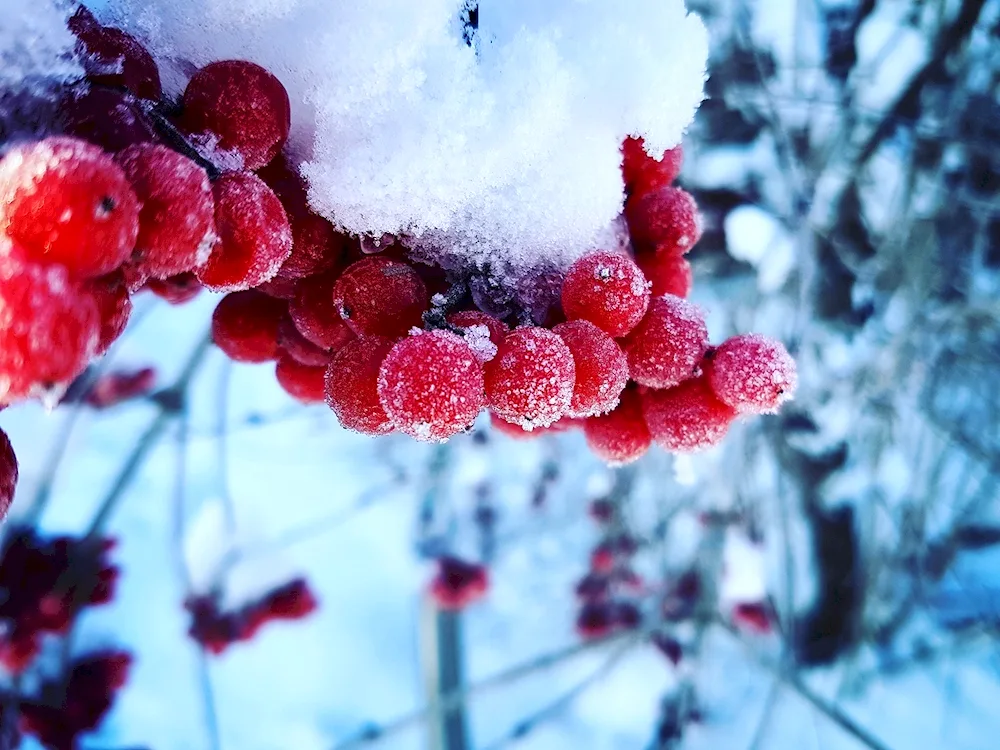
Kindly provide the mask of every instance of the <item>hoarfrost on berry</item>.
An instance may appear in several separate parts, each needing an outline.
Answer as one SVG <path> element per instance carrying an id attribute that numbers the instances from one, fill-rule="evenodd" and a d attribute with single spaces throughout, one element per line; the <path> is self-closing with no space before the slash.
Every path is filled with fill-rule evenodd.
<path id="1" fill-rule="evenodd" d="M 792 398 L 797 385 L 797 373 L 795 363 L 781 343 L 758 334 L 745 334 L 730 338 L 715 350 L 708 364 L 709 381 L 715 393 L 720 399 L 739 412 L 749 414 L 775 413 L 782 403 Z"/>
<path id="2" fill-rule="evenodd" d="M 625 340 L 624 347 L 629 362 L 631 378 L 639 384 L 653 388 L 669 388 L 697 374 L 698 367 L 708 347 L 708 333 L 702 311 L 695 305 L 683 299 L 670 295 L 664 295 L 653 299 L 648 312 L 643 320 Z"/>

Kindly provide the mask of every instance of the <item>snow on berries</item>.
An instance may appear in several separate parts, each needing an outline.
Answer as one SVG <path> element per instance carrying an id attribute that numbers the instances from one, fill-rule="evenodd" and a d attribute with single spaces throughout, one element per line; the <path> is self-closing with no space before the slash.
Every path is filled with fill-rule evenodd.
<path id="1" fill-rule="evenodd" d="M 17 459 L 10 441 L 6 433 L 0 428 L 0 521 L 4 520 L 13 501 L 14 495 L 18 480 L 19 471 Z"/>
<path id="2" fill-rule="evenodd" d="M 568 346 L 574 359 L 576 376 L 574 390 L 570 405 L 566 413 L 571 417 L 581 418 L 607 413 L 616 407 L 629 378 L 628 360 L 617 343 L 606 333 L 589 321 L 576 320 L 557 325 L 552 329 Z"/>
<path id="3" fill-rule="evenodd" d="M 239 362 L 256 363 L 274 360 L 278 352 L 278 330 L 280 322 L 287 311 L 286 304 L 254 290 L 229 293 L 219 302 L 213 314 L 211 330 L 213 342 L 232 359 Z"/>
<path id="4" fill-rule="evenodd" d="M 392 259 L 379 256 L 370 256 L 357 261 L 348 267 L 334 284 L 333 301 L 345 323 L 358 335 L 400 338 L 411 328 L 420 326 L 423 312 L 429 308 L 429 296 L 425 284 L 412 266 Z"/>
<path id="5" fill-rule="evenodd" d="M 683 161 L 683 148 L 679 145 L 672 149 L 666 150 L 658 160 L 646 152 L 644 138 L 628 137 L 622 144 L 622 174 L 626 195 L 642 195 L 657 189 L 669 186 L 679 175 Z"/>
<path id="6" fill-rule="evenodd" d="M 345 428 L 369 435 L 382 435 L 393 431 L 393 425 L 379 399 L 378 386 L 381 366 L 394 343 L 389 338 L 373 336 L 354 339 L 343 346 L 333 357 L 326 371 L 325 388 L 326 402 L 336 415 L 341 425 Z"/>
<path id="7" fill-rule="evenodd" d="M 485 404 L 483 366 L 472 347 L 460 336 L 445 330 L 419 331 L 395 344 L 381 366 L 378 382 L 379 399 L 394 427 L 401 432 L 421 441 L 442 441 L 470 427 Z"/>
<path id="8" fill-rule="evenodd" d="M 529 430 L 551 425 L 566 413 L 572 400 L 576 376 L 576 367 L 571 350 L 557 334 L 541 327 L 526 327 L 517 329 L 506 336 L 499 346 L 496 356 L 485 365 L 485 385 L 488 404 L 491 410 L 504 420 Z"/>
<path id="9" fill-rule="evenodd" d="M 697 306 L 683 299 L 668 294 L 653 299 L 648 312 L 641 322 L 624 341 L 624 348 L 629 363 L 631 378 L 641 385 L 653 388 L 669 388 L 697 374 L 698 367 L 708 348 L 708 334 L 703 314 Z"/>
<path id="10" fill-rule="evenodd" d="M 562 306 L 567 318 L 571 320 L 581 319 L 590 321 L 613 337 L 620 337 L 629 333 L 642 319 L 649 304 L 650 294 L 646 280 L 641 271 L 632 259 L 620 253 L 602 251 L 589 254 L 574 263 L 567 272 L 562 287 Z"/>
<path id="11" fill-rule="evenodd" d="M 782 403 L 792 398 L 797 386 L 797 375 L 795 363 L 781 343 L 758 334 L 745 334 L 730 338 L 712 352 L 706 367 L 710 384 L 718 398 L 737 411 L 743 414 L 758 414 L 775 413 Z"/>
<path id="12" fill-rule="evenodd" d="M 589 418 L 584 423 L 583 429 L 588 445 L 595 455 L 611 465 L 618 466 L 633 462 L 645 454 L 651 445 L 651 435 L 644 416 L 639 391 L 634 388 L 628 388 L 621 395 L 619 405 L 610 413 Z"/>
<path id="13" fill-rule="evenodd" d="M 693 196 L 682 189 L 668 186 L 647 193 L 634 195 L 626 202 L 625 213 L 632 241 L 637 250 L 680 255 L 689 252 L 700 239 L 703 231 L 702 219 Z"/>
<path id="14" fill-rule="evenodd" d="M 452 313 L 447 316 L 447 322 L 456 327 L 463 330 L 463 334 L 466 340 L 480 359 L 485 362 L 493 358 L 497 352 L 497 348 L 509 332 L 509 327 L 502 321 L 479 310 L 466 310 Z"/>
<path id="15" fill-rule="evenodd" d="M 101 149 L 78 139 L 60 136 L 18 146 L 9 150 L 0 162 L 0 231 L 16 242 L 28 261 L 61 264 L 75 277 L 96 277 L 116 270 L 132 252 L 138 231 L 139 203 L 123 171 Z"/>
<path id="16" fill-rule="evenodd" d="M 703 375 L 686 381 L 670 389 L 648 389 L 642 395 L 643 413 L 653 441 L 668 451 L 680 453 L 694 452 L 717 444 L 725 435 L 738 413 L 717 398 Z"/>

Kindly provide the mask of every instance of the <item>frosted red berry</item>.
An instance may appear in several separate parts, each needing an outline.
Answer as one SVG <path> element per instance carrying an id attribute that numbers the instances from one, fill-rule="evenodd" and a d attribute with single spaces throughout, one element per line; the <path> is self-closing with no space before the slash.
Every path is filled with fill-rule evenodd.
<path id="1" fill-rule="evenodd" d="M 0 521 L 4 520 L 13 501 L 19 474 L 18 462 L 11 443 L 6 433 L 0 428 Z"/>
<path id="2" fill-rule="evenodd" d="M 453 312 L 447 316 L 447 322 L 463 330 L 464 337 L 482 361 L 487 361 L 495 355 L 498 347 L 509 331 L 509 327 L 502 321 L 481 311 L 475 310 Z"/>
<path id="3" fill-rule="evenodd" d="M 60 102 L 60 114 L 66 134 L 80 138 L 110 152 L 117 152 L 135 144 L 157 141 L 157 136 L 136 98 L 127 92 L 115 89 L 95 87 L 79 87 L 70 91 Z"/>
<path id="4" fill-rule="evenodd" d="M 315 367 L 326 367 L 331 359 L 333 352 L 327 349 L 320 348 L 302 336 L 296 327 L 290 315 L 286 315 L 280 322 L 278 330 L 278 345 L 280 350 L 302 364 Z"/>
<path id="5" fill-rule="evenodd" d="M 624 207 L 632 242 L 638 250 L 674 254 L 688 253 L 700 239 L 703 231 L 702 219 L 694 198 L 681 188 L 665 187 L 629 199 Z"/>
<path id="6" fill-rule="evenodd" d="M 527 429 L 550 426 L 565 414 L 571 403 L 576 377 L 576 366 L 570 349 L 558 335 L 549 330 L 536 327 L 523 327 L 508 334 L 498 348 L 497 356 L 485 364 L 485 386 L 487 399 L 490 409 L 504 420 Z"/>
<path id="7" fill-rule="evenodd" d="M 342 319 L 333 299 L 333 291 L 337 278 L 332 274 L 326 274 L 302 280 L 298 286 L 298 293 L 289 306 L 289 311 L 297 329 L 308 341 L 323 349 L 335 351 L 355 338 L 355 334 Z"/>
<path id="8" fill-rule="evenodd" d="M 264 182 L 254 175 L 246 172 L 222 175 L 213 185 L 215 227 L 218 238 L 207 261 L 195 270 L 202 284 L 215 291 L 238 291 L 252 288 L 274 277 L 292 251 L 292 233 L 286 214 L 278 198 Z"/>
<path id="9" fill-rule="evenodd" d="M 164 279 L 151 279 L 146 282 L 145 287 L 158 297 L 173 305 L 185 304 L 195 298 L 203 288 L 196 275 L 190 272 L 186 272 Z M 128 266 L 123 270 L 128 271 Z"/>
<path id="10" fill-rule="evenodd" d="M 405 263 L 380 256 L 370 256 L 351 264 L 334 284 L 333 295 L 334 304 L 345 322 L 359 336 L 377 335 L 400 339 L 412 328 L 421 326 L 423 312 L 429 308 L 429 297 L 425 284 L 413 267 Z"/>
<path id="11" fill-rule="evenodd" d="M 393 426 L 379 398 L 378 383 L 381 366 L 393 345 L 393 341 L 384 337 L 366 337 L 356 339 L 346 344 L 336 353 L 327 369 L 325 387 L 326 402 L 334 412 L 343 427 L 369 435 L 383 435 L 392 431 Z"/>
<path id="12" fill-rule="evenodd" d="M 97 346 L 101 319 L 93 297 L 71 280 L 63 267 L 19 263 L 0 257 L 0 403 L 8 403 L 47 391 L 57 385 L 71 381 L 86 367 Z"/>
<path id="13" fill-rule="evenodd" d="M 109 156 L 96 147 L 78 139 L 59 136 L 12 148 L 0 162 L 0 230 L 20 245 L 29 259 L 37 263 L 62 263 L 75 277 L 94 277 L 109 273 L 122 265 L 133 249 L 138 230 L 139 203 L 125 175 Z"/>
<path id="14" fill-rule="evenodd" d="M 141 272 L 152 278 L 162 279 L 192 270 L 206 261 L 215 241 L 214 204 L 210 182 L 204 169 L 187 157 L 164 146 L 141 143 L 126 149 L 115 157 L 130 182 L 141 204 L 138 235 L 129 264 L 141 268 Z"/>
<path id="15" fill-rule="evenodd" d="M 620 402 L 616 409 L 608 414 L 590 418 L 585 421 L 583 428 L 588 445 L 594 454 L 610 465 L 617 466 L 628 464 L 638 459 L 647 452 L 651 444 L 651 436 L 643 414 L 641 401 L 638 391 L 630 387 L 621 394 Z"/>
<path id="16" fill-rule="evenodd" d="M 624 336 L 636 326 L 643 317 L 649 304 L 650 294 L 646 280 L 638 266 L 627 256 L 614 252 L 602 251 L 590 254 L 576 261 L 570 268 L 563 283 L 561 293 L 563 310 L 569 320 L 589 320 L 614 338 Z"/>
<path id="17" fill-rule="evenodd" d="M 654 298 L 644 319 L 624 341 L 624 349 L 629 361 L 631 378 L 640 384 L 653 388 L 669 388 L 697 374 L 700 363 L 708 347 L 708 334 L 703 314 L 697 306 L 679 297 L 666 295 Z"/>
<path id="18" fill-rule="evenodd" d="M 643 414 L 653 440 L 666 450 L 681 453 L 693 452 L 716 445 L 724 437 L 737 413 L 717 398 L 708 384 L 706 378 L 702 376 L 688 380 L 673 388 L 662 390 L 647 390 L 642 395 Z"/>
<path id="19" fill-rule="evenodd" d="M 83 289 L 91 295 L 96 304 L 100 320 L 99 336 L 94 355 L 103 355 L 114 341 L 118 339 L 125 330 L 133 308 L 124 275 L 120 270 L 111 274 L 83 282 Z"/>
<path id="20" fill-rule="evenodd" d="M 325 383 L 326 365 L 312 366 L 304 364 L 287 354 L 281 354 L 278 358 L 276 368 L 276 378 L 279 384 L 289 395 L 303 403 L 322 403 L 325 399 Z"/>
<path id="21" fill-rule="evenodd" d="M 278 327 L 287 310 L 286 304 L 253 290 L 227 294 L 219 303 L 213 314 L 211 330 L 214 343 L 232 359 L 239 362 L 258 363 L 275 359 L 278 352 Z"/>
<path id="22" fill-rule="evenodd" d="M 667 294 L 685 298 L 689 296 L 693 283 L 692 269 L 687 259 L 682 256 L 666 253 L 643 252 L 636 255 L 636 262 L 639 266 L 650 283 L 653 298 Z"/>
<path id="23" fill-rule="evenodd" d="M 438 560 L 437 572 L 431 584 L 431 595 L 440 608 L 450 610 L 458 610 L 468 606 L 479 600 L 487 593 L 489 586 L 488 571 L 484 566 L 468 562 L 452 557 L 445 557 Z"/>
<path id="24" fill-rule="evenodd" d="M 259 291 L 273 297 L 290 301 L 294 299 L 299 294 L 300 284 L 298 279 L 289 279 L 278 275 L 273 278 L 254 287 Z"/>
<path id="25" fill-rule="evenodd" d="M 575 386 L 567 416 L 582 418 L 606 413 L 615 408 L 629 378 L 629 368 L 627 358 L 617 343 L 609 335 L 589 321 L 577 320 L 556 325 L 552 330 L 561 337 L 570 349 L 575 363 Z"/>
<path id="26" fill-rule="evenodd" d="M 470 427 L 485 405 L 484 382 L 482 363 L 470 346 L 458 335 L 444 330 L 421 331 L 396 343 L 381 365 L 378 386 L 379 398 L 394 427 L 401 432 L 421 441 L 442 441 Z"/>
<path id="27" fill-rule="evenodd" d="M 781 343 L 759 334 L 746 334 L 730 338 L 713 351 L 707 361 L 706 369 L 712 389 L 719 398 L 740 413 L 751 414 L 775 413 L 783 402 L 792 398 L 797 386 L 797 374 L 795 362 Z"/>
<path id="28" fill-rule="evenodd" d="M 69 28 L 79 40 L 83 49 L 82 62 L 88 78 L 93 83 L 111 87 L 124 87 L 140 98 L 158 100 L 162 93 L 159 71 L 155 62 L 145 47 L 129 34 L 117 28 L 103 26 L 81 5 L 68 23 Z"/>
<path id="29" fill-rule="evenodd" d="M 660 159 L 655 159 L 646 152 L 643 138 L 628 137 L 623 143 L 622 148 L 623 159 L 622 174 L 626 193 L 630 195 L 646 193 L 670 185 L 679 175 L 683 162 L 683 150 L 680 145 L 663 153 Z"/>
<path id="30" fill-rule="evenodd" d="M 193 75 L 183 94 L 181 124 L 189 133 L 207 135 L 217 139 L 215 149 L 234 153 L 241 158 L 244 170 L 256 170 L 265 166 L 278 154 L 288 137 L 290 126 L 290 102 L 285 88 L 273 74 L 255 63 L 239 60 L 211 62 Z"/>

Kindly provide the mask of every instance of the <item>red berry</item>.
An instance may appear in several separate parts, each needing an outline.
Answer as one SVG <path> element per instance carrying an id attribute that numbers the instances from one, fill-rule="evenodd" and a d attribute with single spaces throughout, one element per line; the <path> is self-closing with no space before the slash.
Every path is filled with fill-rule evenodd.
<path id="1" fill-rule="evenodd" d="M 156 370 L 147 367 L 133 372 L 114 371 L 101 376 L 89 389 L 83 399 L 86 404 L 97 409 L 108 409 L 126 401 L 142 397 L 152 392 L 156 383 Z"/>
<path id="2" fill-rule="evenodd" d="M 0 428 L 0 521 L 4 520 L 13 501 L 19 473 L 18 464 L 12 445 L 6 433 Z"/>
<path id="3" fill-rule="evenodd" d="M 11 402 L 46 391 L 56 385 L 69 382 L 85 368 L 97 345 L 101 319 L 93 297 L 71 281 L 63 267 L 14 263 L 0 252 L 0 402 Z"/>
<path id="4" fill-rule="evenodd" d="M 337 233 L 327 220 L 310 210 L 308 203 L 306 187 L 301 177 L 288 162 L 284 154 L 280 155 L 258 172 L 258 176 L 269 185 L 281 201 L 287 213 L 293 234 L 293 246 L 292 253 L 280 268 L 277 278 L 298 279 L 329 271 L 338 264 L 346 250 L 346 236 Z"/>
<path id="5" fill-rule="evenodd" d="M 280 322 L 278 330 L 278 347 L 284 353 L 290 356 L 300 363 L 307 366 L 324 368 L 328 365 L 333 353 L 329 350 L 320 348 L 303 337 L 296 327 L 290 315 L 286 315 Z"/>
<path id="6" fill-rule="evenodd" d="M 612 616 L 612 609 L 608 603 L 601 601 L 588 601 L 581 608 L 576 623 L 576 629 L 581 638 L 588 640 L 598 639 L 609 635 L 614 629 L 614 622 Z"/>
<path id="7" fill-rule="evenodd" d="M 287 311 L 286 304 L 253 290 L 227 294 L 220 302 L 212 315 L 212 335 L 214 343 L 232 359 L 239 362 L 256 363 L 272 360 L 278 355 L 277 340 L 279 323 Z"/>
<path id="8" fill-rule="evenodd" d="M 103 26 L 81 5 L 68 23 L 69 28 L 80 41 L 85 53 L 82 61 L 89 80 L 97 84 L 112 87 L 123 87 L 143 99 L 158 100 L 162 93 L 159 73 L 156 63 L 145 47 L 129 34 L 117 28 Z"/>
<path id="9" fill-rule="evenodd" d="M 740 603 L 733 607 L 732 616 L 734 623 L 738 626 L 762 635 L 770 633 L 772 629 L 772 619 L 773 613 L 771 607 L 766 603 Z"/>
<path id="10" fill-rule="evenodd" d="M 103 355 L 114 341 L 118 339 L 125 330 L 133 308 L 123 272 L 117 271 L 114 273 L 84 282 L 83 289 L 90 293 L 96 304 L 100 319 L 100 329 L 95 355 Z"/>
<path id="11" fill-rule="evenodd" d="M 460 336 L 444 330 L 420 331 L 396 343 L 382 363 L 378 383 L 378 393 L 383 407 L 396 429 L 416 439 L 426 441 L 442 441 L 470 427 L 485 404 L 484 385 L 482 364 L 472 349 Z"/>
<path id="12" fill-rule="evenodd" d="M 656 443 L 667 450 L 680 453 L 694 452 L 717 444 L 725 435 L 733 419 L 737 416 L 736 412 L 717 398 L 709 386 L 704 376 L 688 380 L 675 387 L 664 390 L 648 390 L 642 394 L 643 411 L 651 436 Z"/>
<path id="13" fill-rule="evenodd" d="M 708 333 L 702 312 L 697 306 L 678 297 L 666 295 L 653 299 L 648 314 L 624 342 L 624 349 L 629 361 L 631 378 L 638 383 L 653 388 L 669 388 L 697 374 L 698 366 L 708 348 Z"/>
<path id="14" fill-rule="evenodd" d="M 216 150 L 238 154 L 244 169 L 253 171 L 264 167 L 278 154 L 288 137 L 290 126 L 290 102 L 285 88 L 275 76 L 259 65 L 243 60 L 229 60 L 210 63 L 193 75 L 183 95 L 181 123 L 187 132 L 217 137 Z"/>
<path id="15" fill-rule="evenodd" d="M 431 585 L 431 594 L 440 608 L 450 610 L 459 610 L 481 599 L 489 589 L 488 571 L 484 566 L 466 562 L 453 557 L 444 557 L 438 560 L 438 571 Z"/>
<path id="16" fill-rule="evenodd" d="M 127 92 L 114 89 L 84 86 L 75 88 L 61 99 L 60 112 L 66 134 L 80 138 L 110 152 L 117 152 L 135 144 L 157 141 L 156 134 L 141 108 L 137 99 Z"/>
<path id="17" fill-rule="evenodd" d="M 283 262 L 289 257 L 292 247 L 292 235 L 286 214 L 278 198 L 262 180 L 250 173 L 232 173 L 221 176 L 213 185 L 215 208 L 214 217 L 218 239 L 206 263 L 195 270 L 202 284 L 215 291 L 238 291 L 252 288 L 274 277 Z"/>
<path id="18" fill-rule="evenodd" d="M 141 203 L 138 237 L 129 264 L 140 267 L 149 277 L 162 279 L 192 270 L 206 261 L 215 241 L 214 204 L 211 185 L 205 170 L 187 157 L 164 146 L 141 144 L 124 149 L 116 158 Z"/>
<path id="19" fill-rule="evenodd" d="M 626 194 L 642 194 L 670 185 L 680 173 L 683 161 L 683 150 L 680 145 L 665 152 L 658 161 L 646 152 L 643 138 L 628 137 L 623 143 L 622 150 L 623 155 L 622 170 Z"/>
<path id="20" fill-rule="evenodd" d="M 429 301 L 426 286 L 415 270 L 408 264 L 380 256 L 370 256 L 353 263 L 347 268 L 334 285 L 333 300 L 343 319 L 356 334 L 368 336 L 373 335 L 400 338 L 412 328 L 421 326 L 423 312 L 428 309 Z"/>
<path id="21" fill-rule="evenodd" d="M 326 402 L 334 412 L 343 427 L 369 435 L 383 435 L 392 431 L 393 427 L 381 403 L 378 393 L 378 382 L 381 365 L 393 346 L 393 341 L 383 337 L 366 337 L 356 339 L 343 346 L 334 356 L 327 370 L 325 384 Z"/>
<path id="22" fill-rule="evenodd" d="M 337 278 L 332 274 L 326 274 L 303 280 L 299 284 L 297 296 L 290 302 L 289 311 L 297 329 L 308 341 L 323 349 L 336 351 L 355 338 L 353 331 L 346 325 L 333 301 L 333 291 Z"/>
<path id="23" fill-rule="evenodd" d="M 304 365 L 288 354 L 281 354 L 278 358 L 276 368 L 276 377 L 279 384 L 289 395 L 304 403 L 322 403 L 325 399 L 325 383 L 326 365 L 316 366 Z"/>
<path id="24" fill-rule="evenodd" d="M 666 187 L 628 199 L 625 206 L 625 213 L 632 241 L 636 248 L 642 251 L 654 250 L 659 253 L 682 254 L 689 252 L 701 237 L 703 229 L 701 216 L 694 198 L 683 189 L 672 187 Z"/>
<path id="25" fill-rule="evenodd" d="M 609 573 L 614 569 L 616 562 L 614 551 L 608 543 L 602 543 L 592 551 L 590 566 L 592 571 L 599 573 Z"/>
<path id="26" fill-rule="evenodd" d="M 298 279 L 290 279 L 279 276 L 275 276 L 274 278 L 259 285 L 254 288 L 269 296 L 289 301 L 293 300 L 299 293 L 300 285 Z"/>
<path id="27" fill-rule="evenodd" d="M 180 305 L 188 302 L 196 297 L 203 288 L 196 275 L 190 272 L 186 272 L 164 279 L 150 279 L 145 285 L 154 295 L 166 301 L 172 305 Z M 125 266 L 126 273 L 129 267 Z"/>
<path id="28" fill-rule="evenodd" d="M 667 294 L 685 298 L 689 296 L 693 282 L 692 272 L 690 264 L 685 257 L 667 253 L 656 253 L 644 252 L 636 255 L 636 262 L 642 270 L 645 276 L 650 283 L 653 297 L 657 297 Z"/>
<path id="29" fill-rule="evenodd" d="M 795 362 L 781 343 L 758 334 L 746 334 L 729 338 L 710 355 L 706 368 L 712 389 L 721 400 L 741 413 L 750 414 L 775 413 L 782 403 L 793 397 L 797 384 L 797 374 Z"/>
<path id="30" fill-rule="evenodd" d="M 642 405 L 638 391 L 632 387 L 622 393 L 619 405 L 615 410 L 608 414 L 587 419 L 583 429 L 589 448 L 601 459 L 614 466 L 624 465 L 638 459 L 648 451 L 651 443 L 651 436 L 642 412 Z"/>
<path id="31" fill-rule="evenodd" d="M 581 319 L 590 321 L 613 337 L 624 336 L 636 326 L 643 317 L 649 304 L 650 294 L 646 280 L 638 266 L 627 256 L 615 252 L 601 251 L 580 258 L 569 268 L 562 287 L 562 307 L 569 320 Z"/>
<path id="32" fill-rule="evenodd" d="M 524 327 L 509 333 L 500 345 L 496 356 L 485 364 L 485 389 L 490 408 L 502 419 L 527 429 L 550 426 L 565 414 L 571 403 L 575 382 L 576 367 L 570 349 L 558 335 L 546 329 L 535 327 Z"/>
<path id="33" fill-rule="evenodd" d="M 552 330 L 563 339 L 572 353 L 576 368 L 575 388 L 567 414 L 572 417 L 580 418 L 608 413 L 617 406 L 621 394 L 629 378 L 629 368 L 627 358 L 617 343 L 606 333 L 589 321 L 577 320 L 556 325 Z"/>
<path id="34" fill-rule="evenodd" d="M 502 434 L 517 440 L 530 440 L 548 434 L 565 432 L 582 425 L 582 420 L 564 416 L 552 424 L 546 427 L 536 426 L 529 430 L 519 425 L 507 421 L 492 412 L 490 418 L 492 427 Z"/>
<path id="35" fill-rule="evenodd" d="M 0 162 L 0 229 L 21 246 L 29 259 L 38 263 L 61 263 L 76 277 L 94 277 L 109 273 L 122 265 L 133 249 L 138 230 L 139 203 L 124 174 L 111 158 L 98 148 L 75 138 L 54 137 L 10 149 Z"/>
<path id="36" fill-rule="evenodd" d="M 449 323 L 465 331 L 464 337 L 482 361 L 487 361 L 496 355 L 496 350 L 509 331 L 509 327 L 502 321 L 483 312 L 476 310 L 452 312 L 446 317 Z M 485 333 L 481 327 L 485 327 Z"/>

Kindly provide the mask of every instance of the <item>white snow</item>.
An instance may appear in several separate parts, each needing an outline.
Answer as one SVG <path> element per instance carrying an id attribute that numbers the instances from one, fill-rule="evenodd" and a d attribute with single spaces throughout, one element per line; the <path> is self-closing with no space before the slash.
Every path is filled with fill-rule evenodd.
<path id="1" fill-rule="evenodd" d="M 66 4 L 53 0 L 5 0 L 0 21 L 0 97 L 15 90 L 21 91 L 26 87 L 48 88 L 49 84 L 73 79 L 82 76 L 82 68 L 69 57 L 76 41 L 66 27 L 68 12 Z"/>

